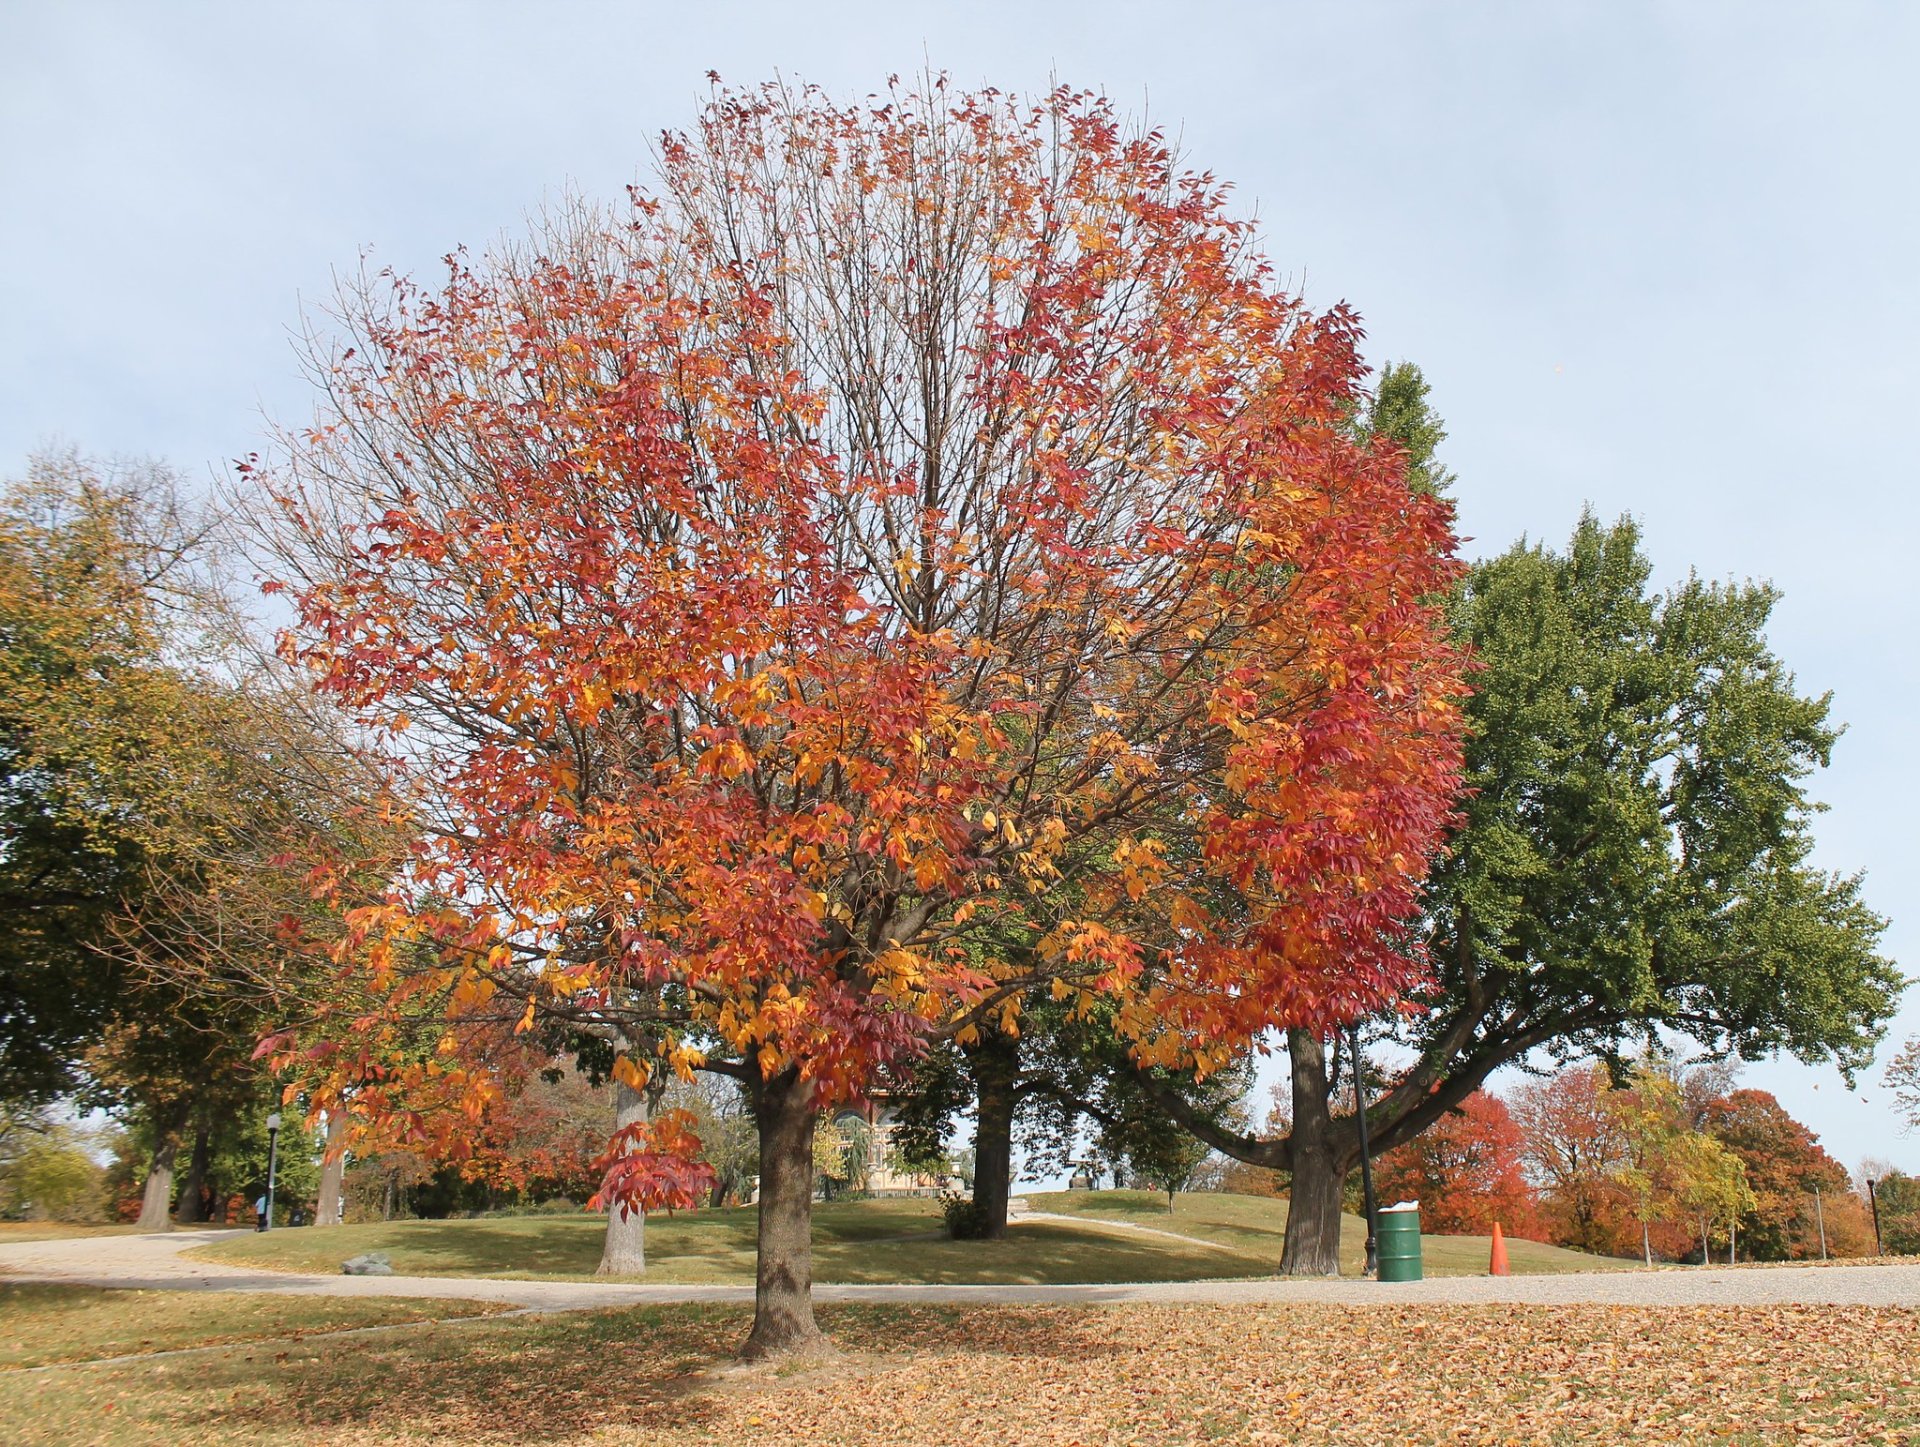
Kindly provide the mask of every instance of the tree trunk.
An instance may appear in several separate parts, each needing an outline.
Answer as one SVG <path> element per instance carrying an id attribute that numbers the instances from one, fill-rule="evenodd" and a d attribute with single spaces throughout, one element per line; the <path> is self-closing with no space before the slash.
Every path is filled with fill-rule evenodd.
<path id="1" fill-rule="evenodd" d="M 1338 1276 L 1342 1202 L 1348 1168 L 1341 1159 L 1335 1139 L 1323 1042 L 1308 1032 L 1297 1030 L 1288 1032 L 1293 1112 L 1292 1139 L 1292 1179 L 1281 1269 L 1284 1275 Z"/>
<path id="2" fill-rule="evenodd" d="M 603 1252 L 596 1275 L 643 1275 L 645 1271 L 645 1213 L 637 1209 L 626 1211 L 616 1204 L 609 1206 Z M 615 1080 L 615 1131 L 645 1122 L 649 1115 L 646 1094 L 632 1089 L 625 1081 Z"/>
<path id="3" fill-rule="evenodd" d="M 330 1226 L 343 1224 L 343 1190 L 348 1119 L 344 1109 L 333 1109 L 328 1114 L 325 1153 L 323 1159 L 315 1217 L 315 1226 Z"/>
<path id="4" fill-rule="evenodd" d="M 1702 1215 L 1699 1222 L 1701 1231 L 1703 1254 L 1703 1265 L 1710 1266 L 1711 1261 L 1707 1219 Z"/>
<path id="5" fill-rule="evenodd" d="M 1649 1226 L 1647 1221 L 1643 1219 L 1642 1223 L 1643 1231 L 1643 1252 L 1646 1266 L 1651 1269 L 1653 1265 L 1651 1254 Z"/>
<path id="6" fill-rule="evenodd" d="M 753 1093 L 759 1145 L 758 1242 L 754 1325 L 741 1353 L 748 1358 L 763 1358 L 817 1347 L 824 1340 L 814 1320 L 811 1298 L 811 1213 L 814 1169 L 813 1146 L 817 1115 L 810 1084 L 791 1066 L 777 1076 L 757 1082 Z"/>
<path id="7" fill-rule="evenodd" d="M 171 1230 L 171 1211 L 174 1171 L 181 1136 L 190 1115 L 190 1102 L 183 1102 L 168 1115 L 158 1119 L 159 1131 L 144 1189 L 142 1208 L 136 1224 L 141 1229 L 151 1231 Z"/>
<path id="8" fill-rule="evenodd" d="M 210 1158 L 210 1124 L 203 1119 L 196 1128 L 187 1178 L 179 1198 L 176 1220 L 181 1224 L 194 1224 L 205 1220 L 208 1213 L 203 1209 Z"/>
<path id="9" fill-rule="evenodd" d="M 1016 1108 L 1019 1073 L 1019 1041 L 994 1031 L 966 1050 L 978 1091 L 973 1198 L 979 1216 L 982 1239 L 1003 1240 L 1007 1226 L 1012 1179 L 1011 1161 L 1013 1116 Z"/>

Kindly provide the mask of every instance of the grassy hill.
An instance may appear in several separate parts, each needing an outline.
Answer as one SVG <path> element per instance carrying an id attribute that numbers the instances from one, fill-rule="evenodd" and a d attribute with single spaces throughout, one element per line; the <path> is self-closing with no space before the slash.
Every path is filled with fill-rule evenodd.
<path id="1" fill-rule="evenodd" d="M 1285 1203 L 1262 1198 L 1207 1194 L 1182 1195 L 1172 1215 L 1152 1192 L 1061 1193 L 1032 1197 L 1035 1209 L 1074 1215 L 1076 1221 L 1017 1221 L 1002 1242 L 954 1242 L 944 1238 L 937 1203 L 922 1198 L 819 1204 L 814 1217 L 814 1276 L 819 1282 L 1046 1283 L 1189 1280 L 1267 1276 L 1277 1269 L 1285 1218 Z M 399 1274 L 515 1278 L 589 1278 L 598 1262 L 603 1225 L 584 1214 L 362 1224 L 324 1229 L 288 1229 L 219 1241 L 194 1251 L 225 1263 L 285 1271 L 335 1273 L 347 1256 L 384 1250 Z M 751 1284 L 758 1213 L 747 1207 L 678 1213 L 649 1219 L 647 1281 L 668 1284 Z M 1484 1238 L 1426 1238 L 1430 1272 L 1484 1272 L 1488 1253 Z M 1614 1264 L 1572 1252 L 1515 1242 L 1512 1259 L 1515 1271 L 1566 1271 Z M 1357 1275 L 1364 1232 L 1352 1219 L 1343 1246 L 1349 1269 Z M 1126 1224 L 1151 1227 L 1186 1240 L 1123 1230 Z"/>
<path id="2" fill-rule="evenodd" d="M 1165 1194 L 1116 1190 L 1041 1193 L 1027 1196 L 1033 1210 L 1071 1215 L 1079 1219 L 1121 1221 L 1211 1242 L 1266 1261 L 1268 1274 L 1276 1268 L 1281 1254 L 1288 1209 L 1285 1200 L 1227 1193 L 1180 1193 L 1170 1213 Z M 1627 1267 L 1639 1264 L 1509 1237 L 1510 1266 L 1515 1274 L 1544 1274 Z M 1422 1235 L 1424 1273 L 1430 1276 L 1485 1274 L 1490 1260 L 1491 1237 Z M 1364 1260 L 1365 1223 L 1358 1215 L 1342 1217 L 1341 1274 L 1359 1275 Z"/>

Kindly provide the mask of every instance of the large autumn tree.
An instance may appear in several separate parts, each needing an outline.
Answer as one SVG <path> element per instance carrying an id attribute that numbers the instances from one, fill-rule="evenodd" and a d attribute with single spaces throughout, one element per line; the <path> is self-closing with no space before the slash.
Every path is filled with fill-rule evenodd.
<path id="1" fill-rule="evenodd" d="M 285 648 L 381 739 L 420 844 L 383 905 L 355 910 L 348 951 L 399 998 L 445 989 L 455 1019 L 546 1017 L 618 1036 L 618 1076 L 636 1090 L 662 1069 L 731 1073 L 749 1089 L 760 1137 L 760 1229 L 753 1354 L 813 1341 L 809 1231 L 815 1121 L 933 1039 L 1010 1026 L 1031 988 L 1110 1007 L 1146 1060 L 1212 1067 L 1274 1025 L 1331 1023 L 1408 988 L 1413 969 L 1402 933 L 1456 783 L 1458 670 L 1432 601 L 1454 578 L 1448 506 L 1407 487 L 1402 452 L 1355 439 L 1346 425 L 1363 377 L 1349 311 L 1314 314 L 1280 288 L 1222 186 L 1089 94 L 954 94 L 939 80 L 849 106 L 785 88 L 719 93 L 692 131 L 663 139 L 656 183 L 617 218 L 580 207 L 481 259 L 455 258 L 437 290 L 383 276 L 347 294 L 315 360 L 321 410 L 257 475 L 274 500 L 269 565 L 298 615 Z M 640 1163 L 674 1153 L 638 1121 L 624 1139 Z M 630 1165 L 612 1194 L 645 1205 L 657 1178 Z M 456 1027 L 441 1078 L 461 1070 Z"/>

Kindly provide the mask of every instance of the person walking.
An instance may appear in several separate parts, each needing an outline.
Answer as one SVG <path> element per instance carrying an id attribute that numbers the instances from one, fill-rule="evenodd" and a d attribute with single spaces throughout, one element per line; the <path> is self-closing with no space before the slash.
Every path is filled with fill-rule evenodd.
<path id="1" fill-rule="evenodd" d="M 256 1230 L 263 1233 L 267 1228 L 267 1214 L 268 1204 L 266 1196 L 263 1192 L 256 1200 L 254 1205 L 257 1221 Z"/>

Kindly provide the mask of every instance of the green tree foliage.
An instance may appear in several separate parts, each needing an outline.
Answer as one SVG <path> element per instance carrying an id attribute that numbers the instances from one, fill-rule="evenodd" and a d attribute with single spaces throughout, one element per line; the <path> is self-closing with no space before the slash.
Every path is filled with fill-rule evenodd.
<path id="1" fill-rule="evenodd" d="M 1881 1176 L 1875 1183 L 1874 1194 L 1877 1201 L 1882 1245 L 1888 1255 L 1920 1255 L 1920 1178 L 1897 1170 Z"/>
<path id="2" fill-rule="evenodd" d="M 99 1034 L 119 1002 L 124 972 L 100 947 L 118 913 L 144 890 L 149 867 L 175 850 L 201 780 L 191 745 L 205 715 L 178 662 L 193 642 L 183 622 L 195 601 L 190 565 L 204 525 L 180 505 L 174 479 L 155 468 L 102 469 L 69 455 L 36 458 L 25 479 L 0 490 L 0 904 L 9 925 L 0 935 L 0 1099 L 45 1100 L 77 1084 L 80 1054 Z"/>
<path id="3" fill-rule="evenodd" d="M 101 466 L 70 455 L 35 460 L 26 478 L 0 492 L 0 897 L 10 926 L 0 937 L 0 1099 L 30 1102 L 68 1091 L 127 1115 L 151 1153 L 144 1224 L 159 1228 L 168 1220 L 177 1154 L 189 1147 L 188 1220 L 198 1218 L 214 1153 L 235 1122 L 279 1104 L 253 1055 L 260 1037 L 313 1005 L 310 988 L 328 972 L 306 926 L 320 917 L 303 864 L 340 859 L 344 825 L 376 793 L 327 717 L 259 649 L 222 587 L 212 556 L 213 524 L 163 468 Z"/>
<path id="4" fill-rule="evenodd" d="M 1456 477 L 1439 462 L 1436 453 L 1448 434 L 1429 400 L 1431 387 L 1418 367 L 1408 361 L 1385 365 L 1365 414 L 1363 435 L 1391 440 L 1405 450 L 1409 485 L 1417 492 L 1443 494 L 1449 491 Z"/>
<path id="5" fill-rule="evenodd" d="M 11 1110 L 0 1121 L 0 1219 L 75 1222 L 92 1222 L 104 1219 L 106 1204 L 106 1172 L 94 1155 L 95 1139 L 92 1133 L 38 1111 Z"/>
<path id="6" fill-rule="evenodd" d="M 1394 1029 L 1415 1060 L 1369 1108 L 1372 1144 L 1383 1151 L 1416 1136 L 1503 1066 L 1543 1048 L 1562 1060 L 1587 1053 L 1616 1060 L 1657 1031 L 1695 1039 L 1715 1053 L 1756 1059 L 1782 1049 L 1808 1061 L 1834 1060 L 1847 1075 L 1867 1063 L 1904 984 L 1879 947 L 1887 923 L 1864 903 L 1859 876 L 1834 875 L 1812 865 L 1810 775 L 1826 764 L 1838 734 L 1828 697 L 1804 696 L 1764 636 L 1778 594 L 1767 584 L 1712 583 L 1695 576 L 1662 593 L 1632 520 L 1606 525 L 1584 515 L 1563 552 L 1526 540 L 1475 567 L 1452 608 L 1457 634 L 1477 655 L 1461 825 L 1430 881 L 1428 935 L 1433 978 Z M 1330 1199 L 1360 1153 L 1353 1119 L 1327 1120 L 1330 1087 L 1324 1043 L 1295 1035 L 1293 1132 L 1277 1140 L 1207 1136 L 1214 1146 L 1251 1163 L 1293 1171 L 1294 1189 Z M 1438 423 L 1409 375 L 1396 374 L 1394 393 L 1371 414 L 1431 477 Z M 1319 1211 L 1323 1237 L 1308 1253 L 1330 1264 L 1338 1215 Z"/>

